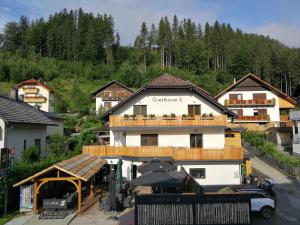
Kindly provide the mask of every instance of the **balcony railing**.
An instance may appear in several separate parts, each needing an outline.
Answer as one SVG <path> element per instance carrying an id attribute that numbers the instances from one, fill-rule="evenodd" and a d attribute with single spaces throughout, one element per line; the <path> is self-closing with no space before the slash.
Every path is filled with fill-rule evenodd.
<path id="1" fill-rule="evenodd" d="M 47 99 L 45 98 L 47 97 L 39 96 L 25 96 L 23 100 L 24 102 L 29 103 L 45 103 Z"/>
<path id="2" fill-rule="evenodd" d="M 293 122 L 289 119 L 289 115 L 280 115 L 280 127 L 293 127 Z"/>
<path id="3" fill-rule="evenodd" d="M 237 116 L 239 117 L 235 120 L 238 121 L 248 121 L 250 122 L 255 121 L 265 121 L 263 122 L 267 121 L 266 122 L 270 121 L 270 118 L 268 114 L 263 115 L 249 116 Z"/>
<path id="4" fill-rule="evenodd" d="M 85 154 L 89 154 L 95 156 L 116 156 L 139 157 L 170 157 L 176 160 L 243 160 L 243 148 L 235 148 L 213 149 L 194 148 L 176 147 L 168 147 L 146 146 L 139 147 L 119 146 L 114 146 L 92 145 L 83 146 L 82 153 Z"/>
<path id="5" fill-rule="evenodd" d="M 260 106 L 258 105 L 265 106 L 274 106 L 276 102 L 276 100 L 274 99 L 260 99 L 242 100 L 236 100 L 229 99 L 225 100 L 225 106 Z"/>
<path id="6" fill-rule="evenodd" d="M 167 116 L 158 116 L 154 115 L 144 116 L 139 116 L 131 115 L 133 116 L 126 115 L 122 116 L 110 115 L 110 127 L 129 126 L 227 126 L 227 115 L 215 116 L 202 116 L 198 115 L 192 116 L 177 116 L 173 115 Z"/>

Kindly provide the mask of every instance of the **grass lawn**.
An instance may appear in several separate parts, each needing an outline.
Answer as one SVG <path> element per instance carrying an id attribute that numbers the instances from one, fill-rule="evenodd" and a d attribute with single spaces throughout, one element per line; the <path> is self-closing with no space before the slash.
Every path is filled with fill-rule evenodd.
<path id="1" fill-rule="evenodd" d="M 0 225 L 3 225 L 14 218 L 19 212 L 17 211 L 9 213 L 8 213 L 6 217 L 1 216 L 0 219 Z"/>

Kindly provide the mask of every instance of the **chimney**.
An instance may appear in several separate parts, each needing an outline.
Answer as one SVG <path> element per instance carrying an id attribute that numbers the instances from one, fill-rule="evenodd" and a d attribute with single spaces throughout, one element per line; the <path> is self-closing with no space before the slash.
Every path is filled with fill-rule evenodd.
<path id="1" fill-rule="evenodd" d="M 18 101 L 18 89 L 15 87 L 13 87 L 10 92 L 9 97 L 12 99 L 16 101 Z"/>
<path id="2" fill-rule="evenodd" d="M 34 105 L 33 108 L 39 111 L 40 111 L 40 106 L 38 105 Z"/>

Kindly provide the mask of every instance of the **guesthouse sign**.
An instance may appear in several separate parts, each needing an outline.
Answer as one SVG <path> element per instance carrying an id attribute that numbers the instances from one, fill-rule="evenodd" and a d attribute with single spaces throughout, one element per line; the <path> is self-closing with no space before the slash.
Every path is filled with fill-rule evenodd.
<path id="1" fill-rule="evenodd" d="M 153 97 L 152 100 L 153 102 L 160 103 L 169 103 L 173 102 L 171 103 L 181 102 L 183 101 L 182 97 Z"/>

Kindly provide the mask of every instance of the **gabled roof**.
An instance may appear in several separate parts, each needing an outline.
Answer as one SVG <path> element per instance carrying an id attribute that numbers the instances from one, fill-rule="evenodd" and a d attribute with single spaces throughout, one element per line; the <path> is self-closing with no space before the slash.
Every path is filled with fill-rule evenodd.
<path id="1" fill-rule="evenodd" d="M 92 93 L 90 94 L 94 96 L 95 96 L 95 95 L 103 90 L 108 87 L 115 83 L 116 84 L 124 88 L 130 92 L 133 93 L 134 91 L 129 88 L 121 83 L 117 81 L 114 80 L 110 82 L 101 87 Z"/>
<path id="2" fill-rule="evenodd" d="M 241 83 L 248 78 L 252 79 L 260 84 L 267 89 L 273 92 L 279 96 L 283 98 L 292 104 L 296 105 L 297 103 L 295 100 L 289 97 L 284 93 L 278 89 L 274 87 L 270 84 L 261 79 L 257 76 L 253 74 L 250 73 L 248 74 L 237 81 L 225 89 L 215 96 L 216 100 L 217 99 L 225 93 L 231 90 L 239 84 Z"/>
<path id="3" fill-rule="evenodd" d="M 50 87 L 44 83 L 38 80 L 34 79 L 28 79 L 30 80 L 26 80 L 21 82 L 16 85 L 18 87 L 20 87 L 24 85 L 30 85 L 28 84 L 34 85 L 38 85 L 42 86 L 46 89 L 51 92 L 54 92 L 54 90 Z"/>
<path id="4" fill-rule="evenodd" d="M 42 176 L 51 171 L 56 169 L 86 182 L 97 172 L 98 172 L 100 168 L 107 164 L 107 161 L 100 158 L 100 156 L 92 156 L 84 154 L 81 154 L 71 158 L 55 164 L 19 182 L 13 185 L 13 187 L 15 187 L 23 185 L 31 181 L 35 178 Z"/>
<path id="5" fill-rule="evenodd" d="M 187 80 L 183 80 L 179 78 L 169 74 L 164 74 L 149 82 L 130 96 L 125 99 L 118 104 L 113 107 L 102 115 L 101 118 L 105 118 L 107 116 L 115 110 L 142 92 L 148 89 L 165 88 L 165 89 L 174 88 L 185 89 L 189 89 L 193 91 L 221 110 L 222 112 L 227 114 L 231 116 L 232 117 L 236 117 L 237 115 L 218 102 L 204 90 L 198 86 Z"/>
<path id="6" fill-rule="evenodd" d="M 168 88 L 176 87 L 174 88 L 183 87 L 192 87 L 195 85 L 189 81 L 183 80 L 182 79 L 166 73 L 154 79 L 145 85 L 145 87 L 152 88 L 163 88 L 170 87 Z"/>
<path id="7" fill-rule="evenodd" d="M 36 124 L 57 125 L 53 122 L 45 115 L 37 109 L 21 101 L 16 101 L 7 97 L 3 96 L 0 95 L 0 118 L 1 118 L 7 122 L 16 123 L 25 123 Z"/>

